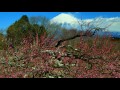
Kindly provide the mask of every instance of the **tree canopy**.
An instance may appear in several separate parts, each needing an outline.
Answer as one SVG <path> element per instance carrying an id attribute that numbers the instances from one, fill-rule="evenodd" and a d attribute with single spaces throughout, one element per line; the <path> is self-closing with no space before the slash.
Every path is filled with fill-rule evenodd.
<path id="1" fill-rule="evenodd" d="M 36 23 L 32 24 L 29 22 L 29 18 L 25 15 L 23 15 L 20 19 L 11 25 L 7 30 L 7 37 L 8 41 L 12 42 L 14 44 L 19 44 L 23 38 L 30 36 L 29 35 L 33 36 L 34 39 L 35 36 L 37 32 L 39 36 L 44 32 L 46 32 L 46 30 L 44 26 L 42 25 L 38 25 L 37 23 L 35 24 Z"/>

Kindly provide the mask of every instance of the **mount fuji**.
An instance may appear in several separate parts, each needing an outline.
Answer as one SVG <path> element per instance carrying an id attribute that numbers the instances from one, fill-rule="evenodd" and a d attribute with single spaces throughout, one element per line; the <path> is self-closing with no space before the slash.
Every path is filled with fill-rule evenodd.
<path id="1" fill-rule="evenodd" d="M 70 28 L 78 28 L 79 23 L 78 22 L 79 19 L 70 14 L 60 13 L 62 14 L 60 14 L 56 16 L 49 21 L 52 23 L 61 24 L 63 26 L 61 27 Z"/>
<path id="2" fill-rule="evenodd" d="M 62 13 L 52 18 L 50 21 L 52 23 L 60 24 L 61 26 L 66 28 L 69 29 L 71 28 L 78 29 L 80 28 L 80 25 L 78 24 L 81 23 L 79 18 L 77 18 L 71 14 Z M 114 22 L 114 24 L 110 26 L 109 30 L 113 37 L 119 37 L 120 39 L 120 31 L 119 33 L 120 25 L 119 27 L 120 22 L 120 18 L 116 17 L 112 18 L 103 18 L 99 17 L 95 20 L 97 21 L 94 21 L 94 24 L 97 24 L 101 19 L 104 23 L 103 22 L 103 26 L 108 24 Z M 85 24 L 85 21 L 87 23 L 92 21 L 95 19 L 85 19 L 83 20 Z M 118 31 L 117 33 L 115 32 Z M 79 21 L 79 23 L 77 22 Z"/>

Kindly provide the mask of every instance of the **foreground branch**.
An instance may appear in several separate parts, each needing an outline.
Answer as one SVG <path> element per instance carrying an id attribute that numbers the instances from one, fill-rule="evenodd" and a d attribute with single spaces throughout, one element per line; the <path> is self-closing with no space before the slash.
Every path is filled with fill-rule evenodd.
<path id="1" fill-rule="evenodd" d="M 66 41 L 74 39 L 78 37 L 84 36 L 89 37 L 91 37 L 95 35 L 95 33 L 99 30 L 95 29 L 94 32 L 88 31 L 90 30 L 86 31 L 83 35 L 78 34 L 80 35 L 75 35 L 75 36 L 64 39 L 58 41 L 58 43 L 54 46 L 56 47 L 60 46 L 64 41 Z M 90 35 L 89 36 L 89 34 L 90 34 Z"/>

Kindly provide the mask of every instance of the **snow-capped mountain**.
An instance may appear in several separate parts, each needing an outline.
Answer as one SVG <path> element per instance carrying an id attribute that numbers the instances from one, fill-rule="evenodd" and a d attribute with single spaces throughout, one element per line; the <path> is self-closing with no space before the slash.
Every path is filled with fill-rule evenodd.
<path id="1" fill-rule="evenodd" d="M 101 27 L 104 27 L 109 26 L 107 30 L 111 32 L 112 36 L 119 37 L 120 37 L 120 34 L 118 35 L 118 31 L 120 33 L 120 17 L 113 17 L 109 18 L 97 17 L 98 18 L 85 19 L 81 20 L 85 23 L 87 23 L 91 22 L 91 26 L 92 24 L 96 26 L 97 24 L 101 24 L 97 26 Z M 77 18 L 71 14 L 62 13 L 52 18 L 50 21 L 52 23 L 60 24 L 64 27 L 70 29 L 71 28 L 80 29 L 80 25 L 78 24 L 80 23 L 82 23 L 80 19 L 78 18 Z M 117 34 L 115 33 L 116 31 L 117 33 Z M 79 23 L 78 22 L 79 20 Z"/>
<path id="2" fill-rule="evenodd" d="M 62 13 L 56 16 L 50 20 L 52 24 L 53 23 L 60 24 L 65 27 L 70 28 L 77 28 L 78 26 L 78 21 L 79 19 L 75 17 L 74 16 L 69 14 Z"/>

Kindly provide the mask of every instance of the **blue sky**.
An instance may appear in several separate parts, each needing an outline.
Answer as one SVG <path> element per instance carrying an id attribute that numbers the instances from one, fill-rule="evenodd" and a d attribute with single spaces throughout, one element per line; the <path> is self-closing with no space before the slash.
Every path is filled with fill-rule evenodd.
<path id="1" fill-rule="evenodd" d="M 45 16 L 50 19 L 59 14 L 59 12 L 0 12 L 0 29 L 5 29 L 6 28 L 17 20 L 19 20 L 22 15 L 27 15 L 28 17 L 35 16 Z"/>
<path id="2" fill-rule="evenodd" d="M 119 17 L 120 17 L 120 12 L 0 12 L 0 29 L 6 29 L 8 27 L 17 20 L 20 19 L 21 16 L 23 15 L 27 15 L 28 17 L 35 16 L 45 16 L 50 19 L 51 19 L 58 15 L 62 13 L 71 14 L 75 16 L 77 18 L 81 18 L 82 17 L 84 19 L 91 19 L 102 16 L 102 17 L 106 18 Z"/>

